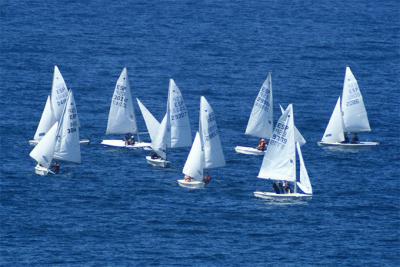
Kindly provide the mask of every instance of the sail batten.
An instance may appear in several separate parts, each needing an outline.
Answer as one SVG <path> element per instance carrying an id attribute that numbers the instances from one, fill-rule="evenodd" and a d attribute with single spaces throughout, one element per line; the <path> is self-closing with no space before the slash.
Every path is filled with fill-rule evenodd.
<path id="1" fill-rule="evenodd" d="M 272 82 L 271 73 L 269 73 L 267 78 L 260 89 L 256 99 L 253 106 L 252 110 L 246 129 L 245 134 L 261 138 L 269 138 L 272 136 L 273 128 L 273 105 Z"/>

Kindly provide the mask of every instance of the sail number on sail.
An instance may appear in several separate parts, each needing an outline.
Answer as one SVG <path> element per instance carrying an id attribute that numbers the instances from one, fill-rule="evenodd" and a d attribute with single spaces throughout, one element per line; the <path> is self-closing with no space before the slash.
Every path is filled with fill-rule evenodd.
<path id="1" fill-rule="evenodd" d="M 71 127 L 67 129 L 67 133 L 73 133 L 77 131 L 78 124 L 77 117 L 77 112 L 75 107 L 73 103 L 71 103 L 71 107 L 68 110 L 70 120 L 70 124 L 69 127 Z"/>
<path id="2" fill-rule="evenodd" d="M 178 96 L 173 99 L 173 107 L 171 113 L 171 120 L 177 120 L 182 118 L 186 116 L 187 114 L 187 110 L 184 104 L 183 98 L 180 96 Z"/>
<path id="3" fill-rule="evenodd" d="M 128 99 L 126 97 L 126 86 L 118 85 L 116 85 L 116 89 L 114 93 L 113 99 L 112 101 L 113 105 L 119 106 L 125 108 L 126 108 L 127 103 Z"/>
<path id="4" fill-rule="evenodd" d="M 60 106 L 65 104 L 68 96 L 68 92 L 64 86 L 63 85 L 55 90 L 57 94 L 56 93 L 57 106 Z"/>
<path id="5" fill-rule="evenodd" d="M 261 109 L 266 110 L 266 111 L 270 109 L 270 104 L 269 100 L 270 90 L 265 86 L 263 86 L 260 93 L 257 97 L 255 103 L 255 105 Z M 268 92 L 265 92 L 266 91 Z"/>
<path id="6" fill-rule="evenodd" d="M 209 124 L 208 131 L 208 136 L 206 133 L 205 138 L 208 141 L 212 139 L 213 138 L 218 135 L 218 128 L 216 122 L 216 118 L 214 112 L 210 112 L 208 118 L 208 126 Z"/>
<path id="7" fill-rule="evenodd" d="M 286 137 L 289 126 L 286 125 L 279 122 L 276 125 L 276 127 L 271 139 L 270 142 L 271 146 L 273 144 L 281 144 L 285 145 L 287 143 L 287 139 Z"/>

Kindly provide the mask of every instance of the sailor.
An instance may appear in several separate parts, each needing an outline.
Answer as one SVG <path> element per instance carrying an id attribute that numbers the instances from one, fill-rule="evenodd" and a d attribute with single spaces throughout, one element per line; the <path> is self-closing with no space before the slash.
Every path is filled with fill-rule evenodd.
<path id="1" fill-rule="evenodd" d="M 266 147 L 267 144 L 265 139 L 263 138 L 261 138 L 257 147 L 257 149 L 261 151 L 265 151 Z"/>
<path id="2" fill-rule="evenodd" d="M 193 178 L 187 175 L 184 176 L 184 181 L 187 182 L 191 182 L 192 179 Z"/>
<path id="3" fill-rule="evenodd" d="M 273 188 L 276 194 L 280 194 L 281 192 L 279 186 L 277 182 L 274 182 L 273 184 Z"/>
<path id="4" fill-rule="evenodd" d="M 284 181 L 283 188 L 285 193 L 290 194 L 291 192 L 290 186 L 289 183 L 290 182 Z"/>
<path id="5" fill-rule="evenodd" d="M 358 136 L 357 133 L 353 133 L 353 134 L 352 138 L 351 143 L 355 144 L 359 142 Z"/>
<path id="6" fill-rule="evenodd" d="M 151 157 L 151 159 L 157 159 L 161 158 L 159 155 L 154 152 L 152 152 Z"/>
<path id="7" fill-rule="evenodd" d="M 209 175 L 207 175 L 203 177 L 203 181 L 206 185 L 210 183 L 211 181 L 211 176 Z"/>
<path id="8" fill-rule="evenodd" d="M 60 169 L 60 164 L 58 162 L 54 162 L 54 163 L 51 168 L 54 173 L 59 173 Z"/>

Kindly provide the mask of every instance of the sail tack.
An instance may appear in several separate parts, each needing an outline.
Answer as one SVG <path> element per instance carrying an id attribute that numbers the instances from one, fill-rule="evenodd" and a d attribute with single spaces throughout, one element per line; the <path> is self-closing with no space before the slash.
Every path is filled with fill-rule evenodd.
<path id="1" fill-rule="evenodd" d="M 272 136 L 273 126 L 273 103 L 272 86 L 272 82 L 271 73 L 269 73 L 267 78 L 264 82 L 262 86 L 254 103 L 250 117 L 247 126 L 245 134 L 257 137 L 264 138 L 269 138 Z"/>
<path id="2" fill-rule="evenodd" d="M 138 133 L 137 126 L 132 99 L 130 87 L 128 79 L 128 73 L 126 68 L 124 68 L 121 73 L 119 78 L 116 84 L 114 92 L 111 103 L 107 127 L 106 134 L 120 134 L 133 133 L 133 134 Z"/>
<path id="3" fill-rule="evenodd" d="M 30 153 L 30 157 L 31 157 L 37 161 L 37 163 L 46 168 L 49 168 L 53 159 L 54 152 L 56 143 L 56 140 L 58 128 L 58 122 L 55 122 L 51 128 L 50 129 L 33 149 Z"/>
<path id="4" fill-rule="evenodd" d="M 270 179 L 277 180 L 296 181 L 296 171 L 295 145 L 294 126 L 293 109 L 291 104 L 290 104 L 279 119 L 276 125 L 272 136 L 267 147 L 267 150 L 264 156 L 261 168 L 258 175 L 258 178 Z"/>
<path id="5" fill-rule="evenodd" d="M 346 71 L 343 88 L 342 101 L 341 108 L 342 106 L 344 128 L 345 132 L 366 132 L 371 131 L 366 110 L 361 92 L 359 88 L 358 83 L 351 70 L 349 67 L 346 67 Z"/>
<path id="6" fill-rule="evenodd" d="M 344 141 L 344 136 L 343 121 L 341 112 L 340 101 L 340 96 L 337 101 L 336 105 L 330 119 L 327 127 L 323 136 L 322 141 L 331 143 L 340 142 Z"/>
<path id="7" fill-rule="evenodd" d="M 202 179 L 203 177 L 204 159 L 204 154 L 202 148 L 200 136 L 199 132 L 197 132 L 194 141 L 183 169 L 183 174 L 184 174 L 193 178 L 198 179 Z"/>
<path id="8" fill-rule="evenodd" d="M 81 159 L 79 133 L 78 117 L 74 97 L 72 92 L 70 89 L 69 94 L 63 115 L 61 120 L 54 153 L 54 158 L 59 160 L 80 163 Z"/>
<path id="9" fill-rule="evenodd" d="M 204 96 L 202 96 L 200 103 L 200 119 L 199 126 L 200 136 L 204 151 L 205 167 L 207 169 L 225 166 L 225 160 L 220 139 L 214 111 Z"/>

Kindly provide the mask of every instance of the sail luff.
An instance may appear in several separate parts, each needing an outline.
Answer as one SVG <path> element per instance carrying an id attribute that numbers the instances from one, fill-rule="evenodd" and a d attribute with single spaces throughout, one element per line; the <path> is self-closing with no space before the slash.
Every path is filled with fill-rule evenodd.
<path id="1" fill-rule="evenodd" d="M 344 141 L 344 136 L 343 121 L 342 117 L 340 104 L 341 100 L 339 96 L 336 104 L 326 129 L 322 138 L 323 143 L 324 142 L 340 142 Z"/>
<path id="2" fill-rule="evenodd" d="M 58 121 L 61 119 L 62 113 L 63 110 L 68 96 L 68 91 L 67 86 L 61 73 L 58 67 L 56 65 L 54 68 L 52 87 L 50 99 L 51 101 L 51 107 L 52 113 L 55 119 Z"/>
<path id="3" fill-rule="evenodd" d="M 48 96 L 46 102 L 45 106 L 40 119 L 37 129 L 34 136 L 34 140 L 40 141 L 42 138 L 48 131 L 56 121 L 52 113 L 50 96 Z"/>

